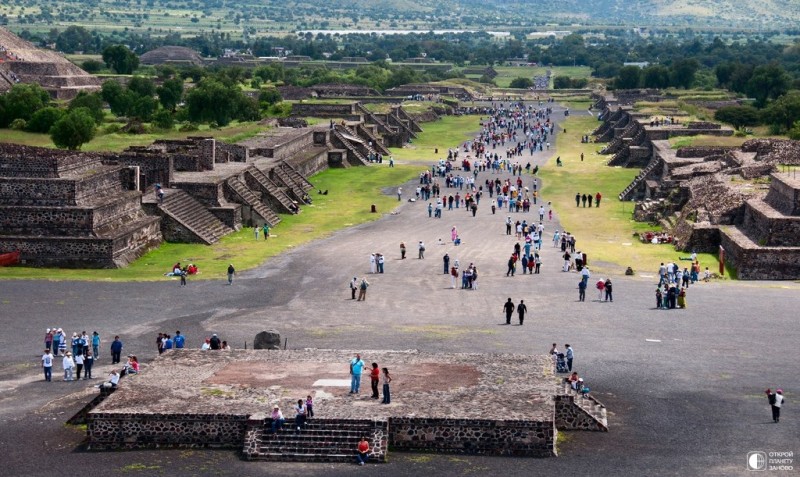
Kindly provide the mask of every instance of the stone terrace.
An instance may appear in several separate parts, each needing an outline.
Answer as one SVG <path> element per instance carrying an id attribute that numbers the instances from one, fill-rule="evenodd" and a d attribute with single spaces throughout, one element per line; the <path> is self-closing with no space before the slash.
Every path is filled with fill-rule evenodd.
<path id="1" fill-rule="evenodd" d="M 359 396 L 349 394 L 348 362 L 355 353 L 335 350 L 205 352 L 197 350 L 173 350 L 159 357 L 139 375 L 126 379 L 118 391 L 89 414 L 88 440 L 94 448 L 136 447 L 157 444 L 240 446 L 246 440 L 245 456 L 259 458 L 258 442 L 270 444 L 263 432 L 267 413 L 278 403 L 289 422 L 293 403 L 309 394 L 315 397 L 314 426 L 328 426 L 327 432 L 335 432 L 336 427 L 372 421 L 384 432 L 388 428 L 388 444 L 396 449 L 447 452 L 539 456 L 555 455 L 556 428 L 606 430 L 605 411 L 598 402 L 581 402 L 558 383 L 550 356 L 462 354 L 431 354 L 414 351 L 362 351 L 368 369 L 372 360 L 390 368 L 393 376 L 391 405 L 381 405 L 370 397 L 370 385 L 366 367 Z M 193 436 L 182 421 L 197 422 L 207 430 Z M 215 428 L 212 422 L 223 423 Z"/>

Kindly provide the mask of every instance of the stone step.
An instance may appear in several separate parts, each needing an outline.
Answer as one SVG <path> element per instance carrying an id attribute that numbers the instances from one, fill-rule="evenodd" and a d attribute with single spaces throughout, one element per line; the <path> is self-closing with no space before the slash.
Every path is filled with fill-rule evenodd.
<path id="1" fill-rule="evenodd" d="M 166 189 L 163 203 L 158 205 L 159 209 L 193 233 L 206 244 L 214 244 L 223 236 L 234 231 L 210 212 L 206 207 L 183 190 L 177 189 Z"/>
<path id="2" fill-rule="evenodd" d="M 257 168 L 254 167 L 247 170 L 246 173 L 248 175 L 265 190 L 268 195 L 280 204 L 283 210 L 281 211 L 288 213 L 294 213 L 296 209 L 294 202 L 286 192 L 286 189 L 275 184 L 264 172 Z"/>
<path id="3" fill-rule="evenodd" d="M 244 184 L 238 178 L 231 178 L 226 183 L 234 192 L 244 204 L 249 205 L 256 214 L 257 214 L 272 227 L 281 221 L 276 213 L 269 207 Z"/>
<path id="4" fill-rule="evenodd" d="M 277 184 L 281 184 L 287 188 L 287 192 L 291 198 L 299 203 L 306 203 L 303 199 L 306 191 L 300 185 L 295 183 L 295 182 L 286 170 L 279 165 L 270 170 L 270 176 Z"/>
<path id="5" fill-rule="evenodd" d="M 346 463 L 356 463 L 355 451 L 348 454 L 334 454 L 290 453 L 270 452 L 268 453 L 260 453 L 250 457 L 250 460 L 258 461 L 289 462 L 323 462 Z M 370 462 L 377 462 L 374 459 Z"/>
<path id="6" fill-rule="evenodd" d="M 313 188 L 313 184 L 305 177 L 301 174 L 293 167 L 289 163 L 285 161 L 281 161 L 280 166 L 291 178 L 297 185 L 305 191 L 307 191 Z"/>

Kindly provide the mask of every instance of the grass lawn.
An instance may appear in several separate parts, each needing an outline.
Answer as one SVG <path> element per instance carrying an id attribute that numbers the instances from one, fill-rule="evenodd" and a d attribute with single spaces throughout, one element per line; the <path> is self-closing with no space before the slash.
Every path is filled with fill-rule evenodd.
<path id="1" fill-rule="evenodd" d="M 494 69 L 498 72 L 498 76 L 494 80 L 498 87 L 505 88 L 509 87 L 512 80 L 519 77 L 532 78 L 535 76 L 544 76 L 548 69 L 551 70 L 553 77 L 558 76 L 567 76 L 573 78 L 590 78 L 591 74 L 591 68 L 587 66 L 577 66 L 573 67 L 565 66 L 544 67 L 514 66 L 494 66 Z M 552 89 L 552 80 L 550 86 Z"/>
<path id="2" fill-rule="evenodd" d="M 210 129 L 204 125 L 197 131 L 188 132 L 172 131 L 138 135 L 123 133 L 118 133 L 98 135 L 91 141 L 83 145 L 81 151 L 102 151 L 119 152 L 131 146 L 146 146 L 158 139 L 183 139 L 190 136 L 209 136 L 226 141 L 233 142 L 251 137 L 265 129 L 265 127 L 255 122 L 248 122 L 240 123 L 234 122 L 227 126 L 219 129 Z M 0 142 L 21 144 L 33 146 L 56 148 L 48 134 L 33 133 L 8 129 L 0 129 Z"/>
<path id="3" fill-rule="evenodd" d="M 596 151 L 600 149 L 599 144 L 581 144 L 580 137 L 591 132 L 599 123 L 594 117 L 569 117 L 562 125 L 569 133 L 559 135 L 556 142 L 557 153 L 565 165 L 557 167 L 553 158 L 538 172 L 542 180 L 542 195 L 552 202 L 563 227 L 577 237 L 577 249 L 587 253 L 590 265 L 601 273 L 622 273 L 629 265 L 636 273 L 655 275 L 660 264 L 690 254 L 675 251 L 671 245 L 641 244 L 632 233 L 654 229 L 650 224 L 632 221 L 633 202 L 620 202 L 616 197 L 632 180 L 640 170 L 605 166 L 610 156 L 599 155 Z M 576 208 L 574 198 L 577 192 L 595 195 L 599 191 L 603 197 L 600 208 Z M 701 265 L 715 271 L 718 267 L 718 259 L 713 254 L 698 254 Z M 584 162 L 580 162 L 581 151 L 585 156 Z"/>
<path id="4" fill-rule="evenodd" d="M 416 162 L 428 165 L 442 158 L 447 158 L 447 147 L 455 147 L 467 140 L 471 140 L 480 128 L 479 123 L 480 116 L 474 115 L 467 115 L 463 116 L 446 116 L 437 121 L 428 123 L 422 123 L 423 133 L 419 134 L 419 138 L 415 139 L 403 148 L 391 148 L 390 150 L 396 161 L 407 162 Z M 434 152 L 437 147 L 439 151 L 438 155 Z"/>
<path id="5" fill-rule="evenodd" d="M 327 196 L 313 195 L 314 204 L 304 207 L 299 215 L 281 215 L 283 221 L 272 229 L 270 241 L 254 240 L 253 228 L 247 228 L 225 237 L 215 245 L 165 243 L 159 248 L 148 253 L 128 267 L 121 269 L 85 270 L 8 267 L 0 269 L 3 278 L 19 278 L 30 279 L 135 281 L 168 280 L 164 275 L 175 262 L 198 264 L 200 275 L 189 279 L 223 279 L 228 263 L 233 263 L 239 272 L 257 266 L 266 259 L 298 245 L 327 236 L 339 229 L 377 219 L 382 214 L 391 212 L 397 205 L 396 197 L 382 194 L 381 189 L 389 185 L 404 183 L 419 174 L 419 167 L 399 165 L 393 168 L 381 166 L 326 170 L 310 178 L 316 188 L 330 190 Z M 369 212 L 371 204 L 375 204 L 380 214 L 374 214 Z"/>

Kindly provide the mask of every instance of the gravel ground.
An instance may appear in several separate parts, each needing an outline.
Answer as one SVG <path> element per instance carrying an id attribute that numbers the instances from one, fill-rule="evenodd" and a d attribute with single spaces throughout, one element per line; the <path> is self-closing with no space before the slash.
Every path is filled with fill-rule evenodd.
<path id="1" fill-rule="evenodd" d="M 597 302 L 591 287 L 584 303 L 577 302 L 577 274 L 560 272 L 560 254 L 545 240 L 541 275 L 505 277 L 506 261 L 516 240 L 505 235 L 502 214 L 492 215 L 485 200 L 474 218 L 464 210 L 445 211 L 443 219 L 428 219 L 424 203 L 401 203 L 396 213 L 295 249 L 237 277 L 232 287 L 222 282 L 192 281 L 183 289 L 174 281 L 129 284 L 37 281 L 0 281 L 0 320 L 6 337 L 0 350 L 0 449 L 6 476 L 42 476 L 79 469 L 89 475 L 352 475 L 351 465 L 253 463 L 241 461 L 236 451 L 172 450 L 82 453 L 82 430 L 65 426 L 63 422 L 89 400 L 94 388 L 85 383 L 43 382 L 37 364 L 45 328 L 99 331 L 105 342 L 94 375 L 104 377 L 111 366 L 107 348 L 114 333 L 123 337 L 126 353 L 136 353 L 144 364 L 156 355 L 155 334 L 179 330 L 187 336 L 187 345 L 198 348 L 203 337 L 215 332 L 236 347 L 248 346 L 257 332 L 275 327 L 287 340 L 288 348 L 415 349 L 432 352 L 547 353 L 552 342 L 573 344 L 576 367 L 609 411 L 609 433 L 564 432 L 557 459 L 521 459 L 391 453 L 389 464 L 359 469 L 366 474 L 397 475 L 531 475 L 537 473 L 592 475 L 744 475 L 747 451 L 761 450 L 769 452 L 800 451 L 794 400 L 800 380 L 800 329 L 795 318 L 800 299 L 796 283 L 778 282 L 700 284 L 689 289 L 687 310 L 654 310 L 654 284 L 651 278 L 614 276 L 615 302 Z M 474 261 L 479 269 L 479 291 L 451 290 L 449 278 L 443 274 L 441 256 L 446 252 L 464 266 Z M 502 305 L 508 297 L 525 300 L 530 310 L 524 326 L 503 326 Z M 781 424 L 773 424 L 763 389 L 782 387 L 787 400 Z M 347 282 L 354 276 L 367 276 L 371 284 L 366 302 L 351 302 Z M 387 254 L 386 274 L 368 276 L 370 252 Z M 464 242 L 459 248 L 449 244 L 449 230 L 456 224 Z M 426 241 L 426 260 L 417 260 L 415 246 L 418 240 Z M 559 204 L 554 204 L 557 219 L 546 224 L 546 238 L 556 229 Z M 399 261 L 399 242 L 409 246 L 409 258 Z M 533 163 L 543 164 L 549 154 L 537 152 Z M 416 184 L 402 186 L 408 194 Z M 434 245 L 440 237 L 447 245 Z"/>

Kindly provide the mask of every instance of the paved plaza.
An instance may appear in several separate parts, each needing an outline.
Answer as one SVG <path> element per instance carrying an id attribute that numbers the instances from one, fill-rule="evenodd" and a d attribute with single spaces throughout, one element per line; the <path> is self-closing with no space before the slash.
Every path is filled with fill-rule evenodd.
<path id="1" fill-rule="evenodd" d="M 80 453 L 83 431 L 63 425 L 95 392 L 88 381 L 66 383 L 56 379 L 60 361 L 54 368 L 54 383 L 43 382 L 38 365 L 46 327 L 62 327 L 66 332 L 98 330 L 104 341 L 94 374 L 103 377 L 111 369 L 108 345 L 116 333 L 124 340 L 124 354 L 135 353 L 144 366 L 157 355 L 154 339 L 159 332 L 182 331 L 189 347 L 199 348 L 204 338 L 216 332 L 235 348 L 252 346 L 253 337 L 262 330 L 277 329 L 291 348 L 418 350 L 428 352 L 546 354 L 554 341 L 561 350 L 566 342 L 575 348 L 575 368 L 609 410 L 609 433 L 565 433 L 566 439 L 558 444 L 559 458 L 525 459 L 390 453 L 390 462 L 357 470 L 370 475 L 687 475 L 745 475 L 748 451 L 800 453 L 796 405 L 800 372 L 799 285 L 792 282 L 711 282 L 690 286 L 685 310 L 656 310 L 653 277 L 614 275 L 614 303 L 599 302 L 591 285 L 585 302 L 577 302 L 579 274 L 561 272 L 561 253 L 550 240 L 558 224 L 558 210 L 571 204 L 554 204 L 554 221 L 546 221 L 541 274 L 506 277 L 506 262 L 517 240 L 505 234 L 505 211 L 492 215 L 485 196 L 474 219 L 465 209 L 445 211 L 442 219 L 428 218 L 425 203 L 400 202 L 392 214 L 292 250 L 238 276 L 232 287 L 223 281 L 192 281 L 184 288 L 175 280 L 135 283 L 99 283 L 39 281 L 0 281 L 0 322 L 3 328 L 0 375 L 0 450 L 7 475 L 36 476 L 81 469 L 93 475 L 353 475 L 352 465 L 242 462 L 235 451 L 173 450 Z M 446 252 L 463 267 L 474 262 L 479 272 L 479 290 L 453 289 L 441 261 Z M 516 303 L 524 299 L 529 311 L 523 326 L 506 325 L 501 306 L 510 297 Z M 773 424 L 764 389 L 782 387 L 787 403 L 780 424 Z M 351 301 L 348 281 L 365 275 L 371 284 L 364 302 Z M 369 255 L 375 251 L 386 255 L 385 274 L 369 274 Z M 463 244 L 457 247 L 450 242 L 450 228 L 457 225 Z M 417 259 L 416 245 L 421 239 L 426 245 L 425 260 Z M 675 260 L 679 254 L 665 246 L 664 260 Z M 408 245 L 408 258 L 400 260 L 399 242 Z M 534 155 L 534 164 L 544 164 L 547 152 Z M 407 197 L 417 185 L 413 182 L 402 185 Z M 480 173 L 476 182 L 482 184 L 490 173 Z M 511 217 L 534 219 L 534 212 Z M 609 199 L 619 191 L 601 191 Z M 769 472 L 765 475 L 791 475 L 787 472 Z M 344 361 L 342 379 L 348 378 Z"/>

